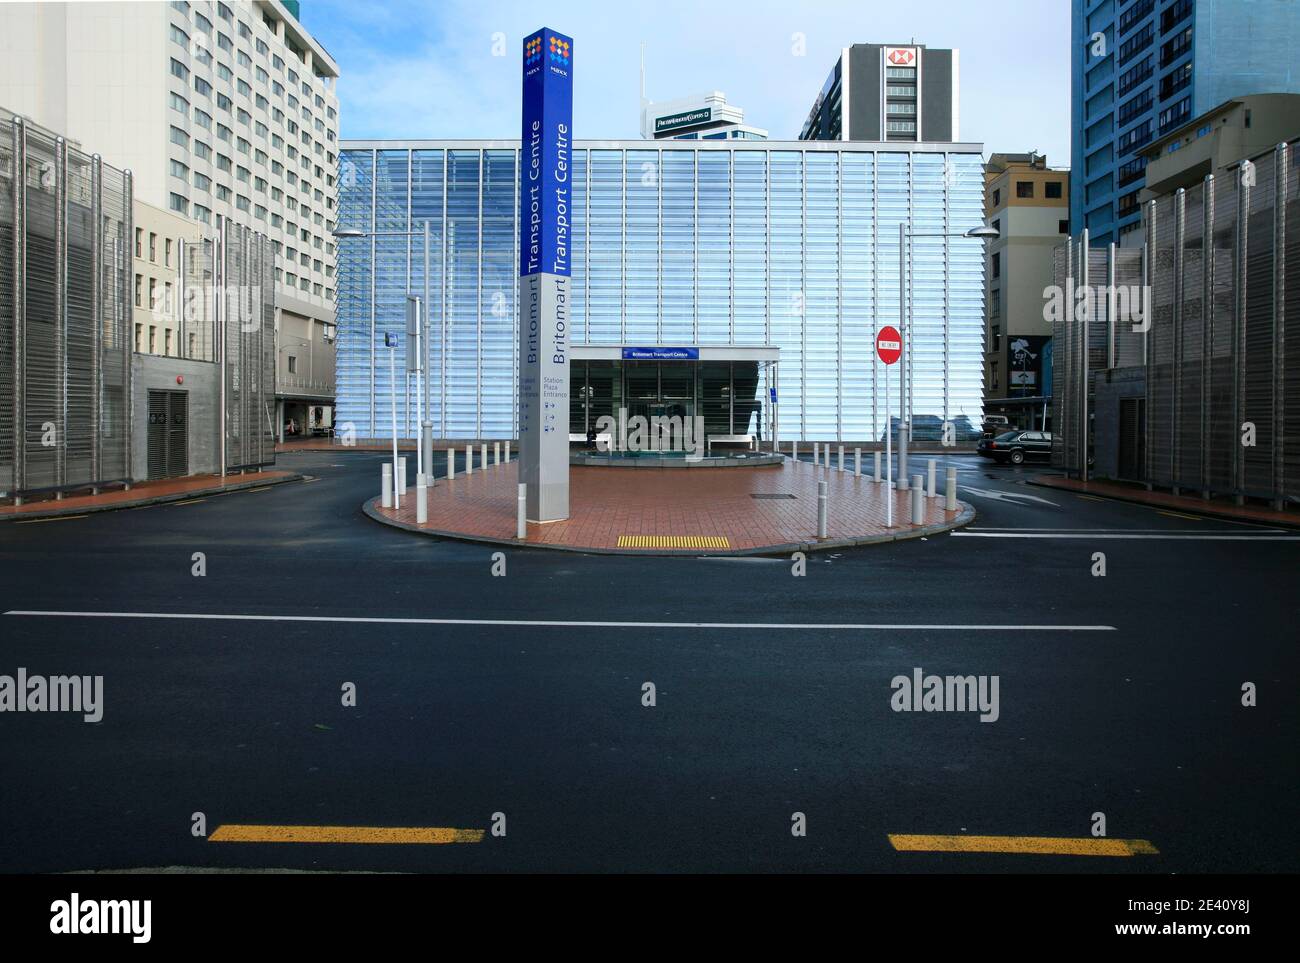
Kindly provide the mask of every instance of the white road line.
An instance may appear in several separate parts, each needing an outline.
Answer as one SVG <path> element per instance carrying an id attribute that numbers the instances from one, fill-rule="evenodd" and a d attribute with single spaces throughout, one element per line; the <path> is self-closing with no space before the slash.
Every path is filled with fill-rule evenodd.
<path id="1" fill-rule="evenodd" d="M 920 624 L 854 623 L 775 623 L 707 622 L 596 621 L 368 617 L 197 613 L 107 612 L 32 610 L 12 610 L 4 613 L 8 616 L 79 618 L 240 621 L 381 624 L 493 626 L 512 627 L 722 629 L 806 630 L 923 630 L 946 631 L 1116 631 L 1115 627 L 1110 625 Z"/>
<path id="2" fill-rule="evenodd" d="M 1100 533 L 1158 534 L 1180 534 L 1189 535 L 1230 534 L 1232 530 L 1222 529 L 1188 530 L 1166 528 L 1158 529 L 1098 528 L 1018 527 L 969 526 L 962 530 L 971 532 L 1048 533 L 1075 533 L 1079 534 Z M 1287 530 L 1276 528 L 1260 528 L 1256 530 L 1261 534 L 1266 533 L 1286 534 Z"/>
<path id="3" fill-rule="evenodd" d="M 949 534 L 953 537 L 995 538 L 1016 538 L 1126 540 L 1196 540 L 1209 541 L 1218 540 L 1251 541 L 1265 540 L 1270 541 L 1300 541 L 1300 535 L 1260 535 L 1156 533 L 1036 532 L 953 531 Z"/>

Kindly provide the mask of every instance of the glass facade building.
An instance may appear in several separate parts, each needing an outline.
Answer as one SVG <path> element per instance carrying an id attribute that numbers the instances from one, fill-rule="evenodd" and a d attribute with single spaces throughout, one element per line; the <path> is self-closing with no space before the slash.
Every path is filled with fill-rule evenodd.
<path id="1" fill-rule="evenodd" d="M 916 234 L 959 234 L 982 223 L 981 144 L 701 142 L 577 141 L 572 156 L 572 432 L 584 432 L 602 414 L 660 404 L 671 414 L 703 414 L 709 434 L 767 434 L 763 426 L 778 420 L 780 440 L 879 441 L 886 426 L 884 370 L 873 352 L 876 329 L 899 322 L 899 221 L 908 221 Z M 358 437 L 389 437 L 392 394 L 397 391 L 399 434 L 417 434 L 415 390 L 398 349 L 394 386 L 383 335 L 404 331 L 407 294 L 428 296 L 430 419 L 439 438 L 504 438 L 516 436 L 517 141 L 344 141 L 340 162 L 337 424 L 351 423 Z M 981 240 L 917 236 L 909 246 L 912 415 L 978 423 L 981 417 L 984 253 Z M 623 360 L 629 347 L 688 347 L 688 361 Z M 769 419 L 770 387 L 778 390 L 779 418 Z"/>

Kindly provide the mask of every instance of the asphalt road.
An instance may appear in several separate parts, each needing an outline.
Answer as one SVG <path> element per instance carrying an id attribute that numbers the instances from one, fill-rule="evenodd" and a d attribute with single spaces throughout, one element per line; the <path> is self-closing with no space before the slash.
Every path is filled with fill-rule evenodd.
<path id="1" fill-rule="evenodd" d="M 1035 468 L 1013 469 L 958 455 L 960 494 L 980 511 L 974 526 L 950 535 L 809 557 L 804 578 L 784 559 L 635 558 L 508 550 L 504 578 L 491 575 L 493 547 L 434 540 L 378 526 L 359 510 L 378 482 L 380 454 L 306 453 L 279 457 L 309 481 L 177 504 L 0 528 L 0 673 L 104 675 L 103 721 L 52 713 L 0 713 L 0 870 L 21 872 L 168 866 L 409 870 L 1202 872 L 1300 870 L 1296 614 L 1300 588 L 1300 535 L 1025 486 Z M 488 828 L 504 812 L 507 835 L 454 846 L 211 842 L 190 832 L 199 811 L 209 832 L 224 824 Z M 1107 836 L 1150 840 L 1160 853 L 1123 858 L 894 851 L 889 833 L 1090 837 L 1094 813 L 1105 813 Z M 890 679 L 924 673 L 999 677 L 999 719 L 985 724 L 972 712 L 893 712 Z M 263 616 L 241 620 L 17 615 L 16 611 Z M 1244 682 L 1258 686 L 1258 706 L 1240 705 Z M 206 576 L 192 576 L 192 553 L 206 553 Z M 807 836 L 791 835 L 794 812 L 806 815 Z M 341 705 L 343 684 L 356 684 L 356 707 Z M 1105 552 L 1107 576 L 1092 575 L 1094 552 Z M 656 706 L 643 706 L 643 683 L 655 684 Z M 461 624 L 336 620 L 466 620 Z"/>

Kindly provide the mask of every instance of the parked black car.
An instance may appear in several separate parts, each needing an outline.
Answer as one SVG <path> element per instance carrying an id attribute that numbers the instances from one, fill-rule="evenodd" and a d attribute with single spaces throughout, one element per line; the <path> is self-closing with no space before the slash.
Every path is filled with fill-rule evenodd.
<path id="1" fill-rule="evenodd" d="M 1008 462 L 1019 465 L 1028 459 L 1049 459 L 1051 454 L 1052 436 L 1050 432 L 1013 430 L 1005 432 L 991 439 L 985 438 L 978 445 L 978 453 L 999 462 Z"/>

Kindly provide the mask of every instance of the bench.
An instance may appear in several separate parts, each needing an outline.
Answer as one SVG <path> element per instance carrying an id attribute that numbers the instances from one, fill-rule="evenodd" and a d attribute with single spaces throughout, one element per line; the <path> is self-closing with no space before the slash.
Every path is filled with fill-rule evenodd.
<path id="1" fill-rule="evenodd" d="M 711 435 L 707 437 L 707 449 L 710 454 L 714 443 L 729 444 L 738 444 L 746 446 L 750 450 L 757 450 L 757 445 L 755 436 L 748 434 L 743 435 Z"/>

